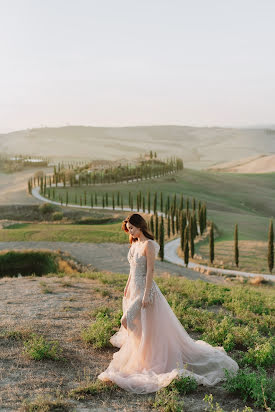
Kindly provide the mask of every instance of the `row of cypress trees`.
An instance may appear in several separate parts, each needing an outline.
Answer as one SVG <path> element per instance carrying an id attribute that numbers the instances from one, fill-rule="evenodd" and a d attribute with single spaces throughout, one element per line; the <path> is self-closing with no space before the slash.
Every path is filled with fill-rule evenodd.
<path id="1" fill-rule="evenodd" d="M 268 234 L 267 257 L 267 262 L 270 273 L 272 273 L 274 266 L 274 236 L 273 221 L 274 220 L 270 219 L 269 226 Z M 212 264 L 214 260 L 214 226 L 213 222 L 210 223 L 209 244 L 209 259 L 211 263 Z M 234 258 L 235 264 L 238 268 L 239 266 L 239 256 L 238 233 L 238 224 L 235 224 L 234 231 Z M 185 256 L 184 259 L 185 261 Z"/>
<path id="2" fill-rule="evenodd" d="M 33 187 L 36 185 L 43 187 L 48 185 L 50 187 L 55 185 L 57 187 L 58 183 L 63 183 L 63 187 L 70 186 L 78 186 L 108 183 L 112 183 L 127 182 L 135 180 L 139 181 L 150 178 L 164 176 L 170 173 L 173 173 L 183 169 L 184 167 L 182 159 L 173 157 L 162 160 L 152 159 L 140 162 L 139 165 L 132 167 L 128 165 L 124 166 L 109 167 L 101 170 L 84 170 L 80 171 L 68 169 L 62 169 L 54 167 L 54 172 L 52 176 L 35 176 L 29 179 Z"/>
<path id="3" fill-rule="evenodd" d="M 65 199 L 62 195 L 62 203 L 67 204 L 71 203 L 93 207 L 96 206 L 102 206 L 102 208 L 112 206 L 113 210 L 117 207 L 123 210 L 126 205 L 133 211 L 135 207 L 138 212 L 141 211 L 149 213 L 153 212 L 155 215 L 157 211 L 164 212 L 166 217 L 170 214 L 171 216 L 171 224 L 173 230 L 173 222 L 172 217 L 176 218 L 176 223 L 177 225 L 178 213 L 185 208 L 187 215 L 190 211 L 190 200 L 187 196 L 185 200 L 183 193 L 179 200 L 176 192 L 171 199 L 170 195 L 166 196 L 166 199 L 164 203 L 164 197 L 162 192 L 160 192 L 160 198 L 158 201 L 158 192 L 156 192 L 152 195 L 150 191 L 145 194 L 140 191 L 136 193 L 135 200 L 134 195 L 130 190 L 128 193 L 128 201 L 126 204 L 124 195 L 120 192 L 104 193 L 90 192 L 84 191 L 81 195 L 75 194 L 70 196 L 70 202 L 69 199 L 69 192 L 66 190 Z M 202 233 L 205 227 L 206 219 L 206 205 L 198 201 L 198 217 L 200 228 L 200 232 Z M 55 188 L 47 188 L 43 185 L 41 188 L 42 194 L 52 200 L 56 200 L 56 193 Z M 196 209 L 196 200 L 193 196 L 192 201 L 192 214 Z"/>

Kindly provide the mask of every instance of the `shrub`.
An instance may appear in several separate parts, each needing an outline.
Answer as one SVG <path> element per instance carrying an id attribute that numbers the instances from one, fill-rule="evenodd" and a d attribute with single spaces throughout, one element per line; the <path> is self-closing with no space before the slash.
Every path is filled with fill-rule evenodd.
<path id="1" fill-rule="evenodd" d="M 32 333 L 29 340 L 23 342 L 25 348 L 25 352 L 28 353 L 31 358 L 36 360 L 47 359 L 52 359 L 57 360 L 61 358 L 62 349 L 59 346 L 59 342 L 55 341 L 46 342 L 43 336 L 39 336 L 34 333 Z"/>
<path id="2" fill-rule="evenodd" d="M 259 366 L 263 366 L 270 367 L 274 366 L 275 360 L 275 338 L 273 337 L 269 339 L 270 340 L 265 339 L 265 342 L 261 344 L 256 342 L 255 347 L 253 347 L 248 349 L 247 354 L 246 352 L 242 360 L 248 364 Z"/>
<path id="3" fill-rule="evenodd" d="M 56 209 L 55 205 L 54 205 L 50 203 L 44 203 L 39 206 L 39 208 L 40 212 L 44 215 L 53 213 Z"/>
<path id="4" fill-rule="evenodd" d="M 41 275 L 49 273 L 56 273 L 58 269 L 58 265 L 56 260 L 56 256 L 52 252 L 30 251 L 8 251 L 0 254 L 0 276 L 17 276 L 18 272 L 22 275 L 30 275 L 34 273 L 37 275 Z"/>
<path id="5" fill-rule="evenodd" d="M 102 312 L 100 311 L 97 313 L 95 322 L 91 323 L 88 327 L 82 331 L 82 337 L 86 342 L 91 343 L 93 347 L 99 349 L 111 346 L 110 341 L 111 336 L 116 332 L 116 328 L 120 325 L 120 320 L 122 315 L 122 311 L 119 311 L 114 314 L 108 313 L 105 308 Z"/>
<path id="6" fill-rule="evenodd" d="M 178 390 L 179 394 L 184 395 L 185 395 L 192 392 L 196 390 L 198 386 L 197 382 L 195 379 L 195 378 L 187 376 L 188 377 L 179 376 L 171 382 L 171 383 L 168 387 L 168 389 L 174 388 Z"/>
<path id="7" fill-rule="evenodd" d="M 234 324 L 233 320 L 230 316 L 225 316 L 221 322 L 211 321 L 210 325 L 206 332 L 202 336 L 202 340 L 205 340 L 212 345 L 222 345 L 226 351 L 233 349 L 235 345 L 234 341 L 234 337 L 231 331 Z"/>
<path id="8" fill-rule="evenodd" d="M 251 400 L 253 401 L 255 406 L 259 406 L 267 409 L 266 406 L 267 406 L 274 410 L 275 406 L 275 380 L 267 377 L 266 371 L 262 368 L 260 368 L 256 371 L 252 371 L 248 367 L 239 370 L 237 375 L 233 375 L 227 370 L 225 370 L 225 375 L 227 379 L 223 386 L 230 392 L 235 393 L 241 396 L 244 401 Z"/>
<path id="9" fill-rule="evenodd" d="M 52 213 L 52 219 L 53 221 L 57 221 L 62 220 L 63 216 L 63 213 L 61 212 L 55 211 L 57 212 Z"/>
<path id="10" fill-rule="evenodd" d="M 184 409 L 184 402 L 180 400 L 179 393 L 180 392 L 176 389 L 170 390 L 166 387 L 165 387 L 156 392 L 155 399 L 154 403 L 152 404 L 153 408 L 157 409 L 157 411 L 164 412 L 182 412 Z"/>

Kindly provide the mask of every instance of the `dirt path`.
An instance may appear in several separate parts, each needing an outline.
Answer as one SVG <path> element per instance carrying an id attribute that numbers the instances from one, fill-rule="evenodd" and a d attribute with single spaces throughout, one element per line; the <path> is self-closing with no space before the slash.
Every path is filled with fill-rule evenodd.
<path id="1" fill-rule="evenodd" d="M 27 190 L 28 179 L 33 176 L 38 169 L 36 168 L 30 168 L 19 172 L 8 174 L 0 172 L 0 205 L 19 204 L 37 204 L 41 203 L 34 197 L 29 194 Z M 42 170 L 45 174 L 51 174 L 53 167 L 44 167 L 38 170 Z"/>
<path id="2" fill-rule="evenodd" d="M 76 260 L 85 265 L 91 264 L 92 266 L 96 267 L 98 271 L 108 271 L 129 274 L 129 263 L 127 259 L 127 255 L 129 248 L 128 244 L 104 243 L 80 243 L 58 242 L 42 242 L 0 242 L 0 250 L 11 249 L 48 249 L 55 250 L 59 249 L 70 253 Z M 210 283 L 223 284 L 227 282 L 220 276 L 208 276 L 172 263 L 164 261 L 162 263 L 158 258 L 155 262 L 155 274 L 160 275 L 167 272 L 173 275 L 181 275 L 193 280 L 200 279 Z"/>

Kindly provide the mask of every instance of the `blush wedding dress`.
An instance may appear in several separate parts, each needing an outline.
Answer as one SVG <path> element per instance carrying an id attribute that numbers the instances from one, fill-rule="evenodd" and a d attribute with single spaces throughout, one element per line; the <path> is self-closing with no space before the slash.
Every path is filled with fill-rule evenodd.
<path id="1" fill-rule="evenodd" d="M 113 346 L 120 348 L 114 355 L 107 369 L 98 376 L 101 381 L 111 381 L 127 391 L 142 394 L 154 392 L 168 385 L 177 376 L 194 377 L 198 384 L 212 386 L 225 379 L 224 368 L 236 374 L 239 368 L 235 360 L 228 356 L 223 347 L 214 347 L 202 340 L 193 340 L 188 334 L 178 319 L 154 280 L 149 294 L 149 303 L 144 309 L 141 305 L 146 283 L 147 257 L 143 255 L 144 243 L 137 241 L 132 243 L 127 256 L 130 264 L 130 279 L 126 295 L 122 297 L 123 314 L 126 314 L 127 324 L 127 330 L 122 324 L 119 330 L 109 339 Z M 156 258 L 160 247 L 156 240 L 148 240 L 154 244 Z"/>

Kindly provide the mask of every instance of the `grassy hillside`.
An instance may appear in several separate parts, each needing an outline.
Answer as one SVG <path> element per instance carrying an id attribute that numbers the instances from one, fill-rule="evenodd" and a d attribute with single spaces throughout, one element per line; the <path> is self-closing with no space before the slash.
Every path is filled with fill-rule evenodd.
<path id="1" fill-rule="evenodd" d="M 197 169 L 205 168 L 218 163 L 240 159 L 260 154 L 275 153 L 275 130 L 265 128 L 247 129 L 212 127 L 197 127 L 164 125 L 160 126 L 111 127 L 70 126 L 55 128 L 42 128 L 23 130 L 0 135 L 0 152 L 15 154 L 38 154 L 60 160 L 81 159 L 103 159 L 115 160 L 119 158 L 132 159 L 151 150 L 156 151 L 160 157 L 175 155 L 182 158 L 186 166 Z"/>
<path id="2" fill-rule="evenodd" d="M 86 189 L 88 202 L 90 201 L 89 193 L 96 191 L 99 197 L 107 192 L 109 193 L 120 191 L 124 197 L 124 207 L 128 202 L 128 192 L 131 191 L 134 197 L 140 189 L 144 193 L 150 190 L 152 194 L 157 190 L 158 193 L 163 192 L 164 198 L 169 195 L 172 197 L 176 192 L 179 196 L 183 193 L 185 200 L 188 196 L 191 201 L 194 196 L 197 201 L 206 202 L 208 214 L 208 219 L 213 220 L 219 228 L 221 237 L 217 240 L 221 241 L 233 239 L 234 223 L 239 223 L 239 238 L 242 240 L 260 240 L 265 241 L 267 237 L 269 218 L 275 215 L 275 207 L 274 203 L 275 195 L 275 173 L 263 174 L 233 174 L 197 171 L 190 169 L 186 169 L 173 176 L 155 179 L 148 181 L 123 184 L 94 186 L 79 188 L 56 188 L 56 200 L 60 194 L 65 200 L 65 194 L 68 189 L 69 193 L 69 202 L 74 204 L 75 192 L 80 196 Z M 151 206 L 153 204 L 151 195 Z"/>

